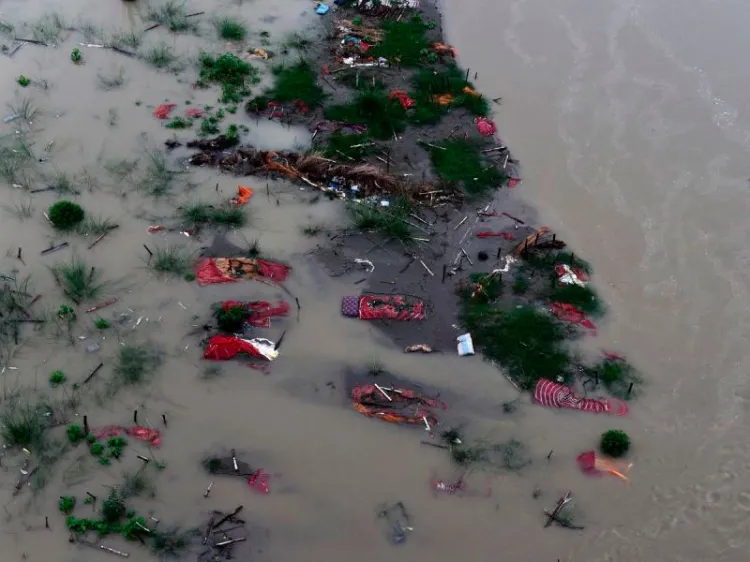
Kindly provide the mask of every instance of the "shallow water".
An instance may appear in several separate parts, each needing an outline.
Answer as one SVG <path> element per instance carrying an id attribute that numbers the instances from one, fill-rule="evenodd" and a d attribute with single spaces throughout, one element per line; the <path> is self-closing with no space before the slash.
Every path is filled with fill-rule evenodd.
<path id="1" fill-rule="evenodd" d="M 163 412 L 170 420 L 158 455 L 168 466 L 155 480 L 157 496 L 133 502 L 140 511 L 152 511 L 165 525 L 201 526 L 211 508 L 227 510 L 244 503 L 247 520 L 269 534 L 253 545 L 253 560 L 383 559 L 394 554 L 375 515 L 378 504 L 403 500 L 414 517 L 415 530 L 399 555 L 416 560 L 459 559 L 471 547 L 472 559 L 555 560 L 735 560 L 747 541 L 743 526 L 750 503 L 745 425 L 750 390 L 745 383 L 746 274 L 743 224 L 747 178 L 741 165 L 750 129 L 744 103 L 741 60 L 726 53 L 743 51 L 742 6 L 700 2 L 687 7 L 665 0 L 652 7 L 610 0 L 593 6 L 567 0 L 550 4 L 535 0 L 495 3 L 472 0 L 472 10 L 445 5 L 448 35 L 485 94 L 505 98 L 496 116 L 502 134 L 524 165 L 525 181 L 516 194 L 536 206 L 540 217 L 596 266 L 596 283 L 612 311 L 590 347 L 624 351 L 646 376 L 647 388 L 627 421 L 551 411 L 524 404 L 514 416 L 472 413 L 472 405 L 507 401 L 516 392 L 482 359 L 405 355 L 368 324 L 340 318 L 340 297 L 353 292 L 353 278 L 331 278 L 309 254 L 318 242 L 300 234 L 306 224 L 342 225 L 342 208 L 333 202 L 308 203 L 308 193 L 288 184 L 257 178 L 243 182 L 257 188 L 250 205 L 251 224 L 232 236 L 234 242 L 259 239 L 265 253 L 294 266 L 287 288 L 300 299 L 301 311 L 265 334 L 274 339 L 287 329 L 281 356 L 267 376 L 233 362 L 222 366 L 222 376 L 204 381 L 198 338 L 185 334 L 207 320 L 210 304 L 222 298 L 289 298 L 279 290 L 252 282 L 211 288 L 153 276 L 146 268 L 143 245 L 183 244 L 193 252 L 210 243 L 173 233 L 148 235 L 148 225 L 172 222 L 175 206 L 197 199 L 217 201 L 233 196 L 237 180 L 205 169 L 178 176 L 172 199 L 155 202 L 107 173 L 105 165 L 116 157 L 140 160 L 170 136 L 151 112 L 163 100 L 215 103 L 216 89 L 194 91 L 192 67 L 177 77 L 108 50 L 81 47 L 85 64 L 72 66 L 69 53 L 83 37 L 72 33 L 57 49 L 26 45 L 11 58 L 0 57 L 1 75 L 49 81 L 49 89 L 19 88 L 7 77 L 0 89 L 0 98 L 12 102 L 30 95 L 42 112 L 31 128 L 36 156 L 52 141 L 48 162 L 38 165 L 34 188 L 58 170 L 78 177 L 81 205 L 121 225 L 90 251 L 90 239 L 67 237 L 73 247 L 42 258 L 37 253 L 57 238 L 41 214 L 57 196 L 44 192 L 33 196 L 34 216 L 23 221 L 1 209 L 0 238 L 7 253 L 0 268 L 30 274 L 43 306 L 55 311 L 62 299 L 46 266 L 78 254 L 103 272 L 119 302 L 100 315 L 122 323 L 101 341 L 87 315 L 80 313 L 75 347 L 48 335 L 30 339 L 3 374 L 4 397 L 16 388 L 46 390 L 49 372 L 60 368 L 79 381 L 103 360 L 102 377 L 108 377 L 118 345 L 151 340 L 163 346 L 166 361 L 149 384 L 100 404 L 90 398 L 78 409 L 96 425 L 130 422 L 134 408 L 142 420 L 156 425 Z M 419 436 L 356 415 L 343 397 L 342 364 L 361 365 L 374 357 L 396 373 L 456 394 L 456 419 L 468 423 L 473 437 L 523 440 L 537 461 L 520 474 L 472 475 L 469 497 L 432 497 L 429 478 L 454 474 L 441 450 L 415 446 Z M 96 560 L 104 554 L 68 545 L 56 498 L 62 494 L 103 494 L 141 463 L 134 456 L 145 448 L 132 441 L 122 464 L 102 468 L 80 449 L 63 457 L 44 492 L 10 496 L 21 460 L 16 454 L 3 457 L 0 547 L 10 560 Z M 167 41 L 187 63 L 202 48 L 221 49 L 225 42 L 213 40 L 208 18 L 215 13 L 237 13 L 251 23 L 251 44 L 266 29 L 273 45 L 316 22 L 308 1 L 212 2 L 198 38 L 150 30 L 146 42 Z M 110 30 L 143 28 L 144 3 L 74 1 L 3 2 L 0 19 L 17 23 L 57 10 L 69 21 L 89 20 Z M 613 424 L 628 430 L 635 441 L 632 482 L 585 478 L 575 468 L 574 457 Z M 209 479 L 198 463 L 206 452 L 224 452 L 233 446 L 250 463 L 272 472 L 271 495 L 258 498 L 241 482 L 217 478 L 209 499 L 202 498 Z M 542 528 L 542 515 L 568 489 L 573 490 L 585 533 Z M 308 133 L 247 119 L 249 142 L 286 149 L 308 141 Z M 97 74 L 124 68 L 125 85 L 110 92 L 98 88 Z M 11 206 L 28 202 L 29 195 L 3 185 L 1 203 Z M 105 542 L 130 553 L 133 560 L 153 559 L 140 545 Z M 169 159 L 178 170 L 185 153 L 178 149 Z M 96 338 L 102 350 L 86 355 L 84 347 Z M 0 126 L 4 135 L 21 127 L 15 122 Z M 17 247 L 23 247 L 26 266 L 14 259 Z M 693 41 L 708 32 L 716 41 Z M 52 532 L 44 530 L 44 515 L 49 516 Z"/>

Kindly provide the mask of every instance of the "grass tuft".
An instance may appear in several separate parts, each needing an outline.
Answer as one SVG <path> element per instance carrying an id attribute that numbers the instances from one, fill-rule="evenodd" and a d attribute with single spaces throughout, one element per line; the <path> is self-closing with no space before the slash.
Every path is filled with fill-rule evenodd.
<path id="1" fill-rule="evenodd" d="M 125 32 L 114 34 L 110 43 L 114 46 L 121 47 L 121 48 L 125 47 L 133 49 L 138 49 L 142 43 L 143 36 L 141 32 L 125 31 Z"/>
<path id="2" fill-rule="evenodd" d="M 191 270 L 194 261 L 192 255 L 186 251 L 185 247 L 177 246 L 168 246 L 164 247 L 157 247 L 154 252 L 153 256 L 149 258 L 148 264 L 151 269 L 159 273 L 169 274 L 183 276 Z"/>
<path id="3" fill-rule="evenodd" d="M 409 67 L 421 64 L 429 47 L 425 34 L 429 26 L 416 15 L 405 21 L 385 21 L 382 26 L 385 32 L 382 42 L 372 47 L 368 52 L 368 56 L 386 58 L 393 64 L 398 64 Z"/>
<path id="4" fill-rule="evenodd" d="M 180 215 L 183 221 L 197 226 L 206 225 L 216 226 L 239 227 L 244 226 L 247 221 L 247 216 L 245 211 L 242 207 L 231 204 L 223 204 L 218 206 L 197 202 L 184 207 L 180 211 Z"/>
<path id="5" fill-rule="evenodd" d="M 136 183 L 139 190 L 143 191 L 152 196 L 157 197 L 168 195 L 171 191 L 177 173 L 169 167 L 165 153 L 159 150 L 147 151 L 147 164 L 142 176 Z"/>
<path id="6" fill-rule="evenodd" d="M 481 143 L 477 141 L 468 139 L 453 139 L 443 143 L 441 148 L 430 148 L 430 157 L 436 172 L 443 180 L 458 185 L 462 185 L 464 190 L 471 195 L 480 195 L 500 186 L 504 178 L 503 174 L 492 166 L 484 167 L 481 155 Z"/>
<path id="7" fill-rule="evenodd" d="M 472 83 L 465 81 L 466 75 L 458 66 L 451 65 L 439 72 L 429 68 L 422 69 L 415 75 L 414 80 L 416 108 L 410 120 L 423 124 L 436 124 L 449 108 L 464 107 L 473 115 L 484 116 L 489 113 L 489 107 L 486 99 L 475 91 Z M 442 105 L 436 100 L 441 96 L 451 97 L 450 103 Z"/>
<path id="8" fill-rule="evenodd" d="M 56 170 L 53 177 L 48 180 L 48 185 L 61 195 L 76 195 L 80 194 L 80 190 L 75 185 L 75 178 L 71 175 L 60 170 Z"/>
<path id="9" fill-rule="evenodd" d="M 185 3 L 170 0 L 158 7 L 149 6 L 147 14 L 148 20 L 158 23 L 173 33 L 184 32 L 195 32 L 199 29 L 197 22 L 187 17 L 188 13 L 185 7 Z"/>
<path id="10" fill-rule="evenodd" d="M 218 37 L 228 40 L 235 41 L 243 41 L 247 35 L 247 29 L 243 21 L 227 16 L 215 19 L 213 23 L 216 29 Z"/>
<path id="11" fill-rule="evenodd" d="M 271 69 L 275 77 L 275 83 L 273 89 L 267 94 L 269 98 L 281 102 L 290 102 L 301 99 L 307 106 L 320 105 L 325 98 L 325 94 L 317 82 L 317 75 L 309 63 L 305 60 L 301 60 L 291 66 L 279 65 L 275 66 Z"/>
<path id="12" fill-rule="evenodd" d="M 101 279 L 101 272 L 94 267 L 90 267 L 86 262 L 76 257 L 74 257 L 70 263 L 60 262 L 54 265 L 51 269 L 64 294 L 71 300 L 76 303 L 95 298 L 99 296 L 106 285 Z"/>
<path id="13" fill-rule="evenodd" d="M 158 352 L 154 349 L 147 346 L 126 346 L 120 348 L 117 358 L 117 362 L 114 370 L 114 374 L 117 380 L 124 384 L 137 384 L 141 382 L 161 364 L 161 358 Z"/>
<path id="14" fill-rule="evenodd" d="M 54 44 L 58 42 L 62 34 L 68 27 L 61 15 L 56 13 L 51 14 L 46 14 L 34 22 L 30 25 L 31 31 L 34 39 L 49 44 Z"/>
<path id="15" fill-rule="evenodd" d="M 81 223 L 80 223 L 76 230 L 79 234 L 87 236 L 97 236 L 105 233 L 112 229 L 115 225 L 109 218 L 93 217 L 88 217 Z"/>
<path id="16" fill-rule="evenodd" d="M 29 405 L 20 405 L 14 404 L 0 413 L 0 433 L 6 445 L 26 447 L 36 451 L 42 448 L 45 438 L 44 433 L 47 427 L 46 413 L 42 408 Z"/>
<path id="17" fill-rule="evenodd" d="M 123 66 L 117 69 L 108 71 L 107 73 L 98 73 L 97 76 L 99 87 L 103 90 L 108 91 L 119 88 L 125 83 L 125 74 Z"/>
<path id="18" fill-rule="evenodd" d="M 403 197 L 392 202 L 387 208 L 364 202 L 350 204 L 348 209 L 356 228 L 365 231 L 374 231 L 385 238 L 391 238 L 402 241 L 407 244 L 412 242 L 412 228 L 405 222 L 412 209 L 411 203 Z"/>
<path id="19" fill-rule="evenodd" d="M 168 45 L 164 43 L 160 43 L 148 49 L 142 56 L 143 60 L 144 60 L 153 66 L 159 69 L 164 69 L 169 67 L 177 61 L 177 57 L 174 53 L 173 49 Z"/>
<path id="20" fill-rule="evenodd" d="M 403 132 L 406 128 L 407 113 L 398 101 L 389 99 L 388 95 L 380 91 L 369 89 L 358 93 L 354 100 L 347 104 L 330 106 L 325 110 L 326 119 L 366 125 L 370 136 L 377 139 L 389 139 L 395 134 Z"/>
<path id="21" fill-rule="evenodd" d="M 15 115 L 22 121 L 30 125 L 40 116 L 41 111 L 31 97 L 26 96 L 15 102 L 7 105 L 12 116 Z"/>

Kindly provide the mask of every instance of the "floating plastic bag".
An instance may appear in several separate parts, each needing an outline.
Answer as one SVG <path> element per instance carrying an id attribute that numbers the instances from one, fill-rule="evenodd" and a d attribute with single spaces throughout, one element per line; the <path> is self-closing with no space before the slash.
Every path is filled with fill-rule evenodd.
<path id="1" fill-rule="evenodd" d="M 457 348 L 459 356 L 474 355 L 474 350 L 473 341 L 470 333 L 467 333 L 457 337 L 457 341 L 458 343 Z"/>

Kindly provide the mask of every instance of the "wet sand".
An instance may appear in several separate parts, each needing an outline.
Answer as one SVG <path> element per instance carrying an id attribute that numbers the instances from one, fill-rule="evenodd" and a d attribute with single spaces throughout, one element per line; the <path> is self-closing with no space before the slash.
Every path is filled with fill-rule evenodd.
<path id="1" fill-rule="evenodd" d="M 0 270 L 29 274 L 42 306 L 54 312 L 63 301 L 46 266 L 77 253 L 102 270 L 119 300 L 100 316 L 123 324 L 103 339 L 81 313 L 74 344 L 38 335 L 22 348 L 3 375 L 3 399 L 18 388 L 46 394 L 49 372 L 62 368 L 73 382 L 84 378 L 101 361 L 108 377 L 119 343 L 154 341 L 165 351 L 164 363 L 149 383 L 102 405 L 91 399 L 79 408 L 93 426 L 130 422 L 135 408 L 143 421 L 159 427 L 162 412 L 170 420 L 157 455 L 168 467 L 155 478 L 156 497 L 133 500 L 134 508 L 184 528 L 202 525 L 211 509 L 230 510 L 242 502 L 246 521 L 261 531 L 247 558 L 270 560 L 352 558 L 378 561 L 395 554 L 377 514 L 379 506 L 403 500 L 416 528 L 398 555 L 417 560 L 463 558 L 470 548 L 475 559 L 648 560 L 733 560 L 744 543 L 743 516 L 750 504 L 741 473 L 745 469 L 742 342 L 744 274 L 736 245 L 741 227 L 717 220 L 728 207 L 742 208 L 741 175 L 727 155 L 740 156 L 735 138 L 742 122 L 714 132 L 699 78 L 645 22 L 646 12 L 607 4 L 578 27 L 577 6 L 565 6 L 560 17 L 529 1 L 465 10 L 446 5 L 448 39 L 459 48 L 461 64 L 479 72 L 478 87 L 488 95 L 505 97 L 497 119 L 502 135 L 525 165 L 525 183 L 511 195 L 532 220 L 551 224 L 596 268 L 596 283 L 611 309 L 611 320 L 590 347 L 618 347 L 644 372 L 648 383 L 629 420 L 616 420 L 534 407 L 525 395 L 516 414 L 503 414 L 501 405 L 518 394 L 482 357 L 458 358 L 450 347 L 440 355 L 407 355 L 375 326 L 340 317 L 340 297 L 358 292 L 357 275 L 335 277 L 314 250 L 328 243 L 301 235 L 305 224 L 345 225 L 343 208 L 324 199 L 311 206 L 299 186 L 272 180 L 268 199 L 260 183 L 251 204 L 252 222 L 230 236 L 235 243 L 258 238 L 265 253 L 294 267 L 286 287 L 300 299 L 301 311 L 261 334 L 272 339 L 287 330 L 281 355 L 267 376 L 233 361 L 221 366 L 221 376 L 205 381 L 198 335 L 185 335 L 207 319 L 210 304 L 225 298 L 279 300 L 283 291 L 256 283 L 198 288 L 195 283 L 156 277 L 146 267 L 143 245 L 183 244 L 195 251 L 210 243 L 174 233 L 147 235 L 147 227 L 172 218 L 175 206 L 198 199 L 216 201 L 233 196 L 238 180 L 209 169 L 192 169 L 179 180 L 171 200 L 153 202 L 107 174 L 103 164 L 114 157 L 144 160 L 144 147 L 158 147 L 170 136 L 151 112 L 163 100 L 215 103 L 216 90 L 192 90 L 192 68 L 177 78 L 108 50 L 81 47 L 85 64 L 73 67 L 69 53 L 82 38 L 71 35 L 58 49 L 26 45 L 11 58 L 0 57 L 3 76 L 49 81 L 48 91 L 4 81 L 3 100 L 31 96 L 42 112 L 33 124 L 35 153 L 55 141 L 41 172 L 91 173 L 93 190 L 81 182 L 80 203 L 92 213 L 110 217 L 121 226 L 90 251 L 90 240 L 69 236 L 72 247 L 42 258 L 37 253 L 58 238 L 41 214 L 57 197 L 49 192 L 33 196 L 34 216 L 22 221 L 3 208 L 0 232 L 7 253 Z M 456 474 L 443 451 L 417 445 L 424 432 L 379 424 L 356 413 L 342 394 L 348 372 L 376 360 L 392 373 L 439 389 L 451 398 L 450 422 L 466 423 L 472 437 L 523 440 L 535 460 L 524 472 L 472 476 L 466 497 L 433 496 L 428 480 Z M 86 489 L 100 496 L 141 464 L 134 454 L 149 452 L 133 439 L 122 462 L 104 468 L 80 448 L 60 460 L 44 491 L 10 496 L 23 455 L 4 455 L 0 483 L 6 497 L 0 546 L 8 558 L 98 560 L 104 553 L 69 545 L 57 501 L 61 492 L 82 497 Z M 85 18 L 119 29 L 141 29 L 142 3 L 80 1 L 63 6 L 50 2 L 4 4 L 0 20 L 29 21 L 57 8 L 70 20 Z M 632 482 L 587 478 L 576 470 L 574 457 L 613 424 L 629 431 L 635 442 Z M 213 11 L 239 14 L 251 24 L 251 42 L 267 29 L 273 42 L 317 23 L 310 2 L 217 3 Z M 594 65 L 596 17 L 609 24 L 610 50 L 600 49 L 616 63 L 620 53 L 642 54 L 637 40 L 618 47 L 618 34 L 632 25 L 655 53 L 662 53 L 672 83 L 639 70 L 633 93 L 622 93 L 629 66 Z M 270 495 L 256 496 L 241 479 L 216 479 L 209 498 L 202 497 L 210 478 L 200 464 L 206 454 L 226 454 L 228 448 L 272 474 Z M 586 532 L 542 528 L 543 513 L 568 489 L 572 489 Z M 249 143 L 287 149 L 308 142 L 307 132 L 248 120 Z M 148 31 L 147 41 L 165 41 L 185 58 L 194 57 L 200 47 L 220 49 L 206 20 L 204 38 Z M 693 142 L 666 142 L 695 132 L 678 123 L 693 114 L 704 137 L 725 143 L 708 159 L 693 158 Z M 642 110 L 651 128 L 623 130 L 627 117 L 640 111 L 637 93 L 648 84 L 664 93 L 658 106 Z M 96 74 L 123 66 L 126 84 L 112 92 L 98 89 Z M 12 206 L 28 202 L 27 194 L 3 185 L 1 203 Z M 143 547 L 111 540 L 106 544 L 130 552 L 133 560 L 153 559 Z M 602 78 L 610 97 L 585 99 L 592 76 Z M 682 94 L 683 79 L 698 96 L 667 110 Z M 498 23 L 506 56 L 492 55 Z M 720 186 L 731 186 L 718 203 L 706 197 Z M 602 122 L 607 145 L 598 145 L 594 124 Z M 528 36 L 545 35 L 545 44 L 527 45 Z M 95 355 L 84 350 L 93 339 L 102 347 Z M 17 247 L 23 247 L 26 265 L 14 260 Z"/>

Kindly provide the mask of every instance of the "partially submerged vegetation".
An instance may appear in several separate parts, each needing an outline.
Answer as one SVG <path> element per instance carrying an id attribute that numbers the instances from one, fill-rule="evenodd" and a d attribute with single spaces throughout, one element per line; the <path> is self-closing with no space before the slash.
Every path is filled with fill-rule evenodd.
<path id="1" fill-rule="evenodd" d="M 375 203 L 362 202 L 350 204 L 349 210 L 354 226 L 359 230 L 375 232 L 384 238 L 397 240 L 407 243 L 412 243 L 412 229 L 407 220 L 413 206 L 403 197 L 386 206 Z"/>
<path id="2" fill-rule="evenodd" d="M 224 16 L 219 18 L 215 19 L 213 23 L 219 37 L 225 39 L 235 41 L 243 41 L 247 35 L 247 28 L 244 22 L 241 20 L 227 16 Z"/>
<path id="3" fill-rule="evenodd" d="M 308 61 L 301 59 L 292 65 L 278 65 L 273 67 L 272 71 L 275 77 L 274 88 L 266 94 L 272 100 L 284 103 L 300 100 L 310 107 L 317 105 L 321 105 L 326 96 L 317 82 L 317 75 Z"/>
<path id="4" fill-rule="evenodd" d="M 494 166 L 485 164 L 481 156 L 481 143 L 466 139 L 453 139 L 431 147 L 430 158 L 437 174 L 445 181 L 451 184 L 460 185 L 468 193 L 472 195 L 480 195 L 499 187 L 505 178 L 502 172 L 498 171 Z"/>
<path id="5" fill-rule="evenodd" d="M 220 99 L 221 103 L 238 103 L 250 93 L 249 86 L 259 81 L 257 69 L 233 54 L 226 53 L 216 57 L 203 53 L 200 57 L 200 64 L 199 77 L 197 83 L 198 87 L 204 88 L 213 83 L 221 85 L 222 95 Z"/>
<path id="6" fill-rule="evenodd" d="M 196 202 L 185 206 L 180 209 L 180 215 L 183 222 L 196 226 L 201 226 L 205 225 L 214 226 L 239 227 L 244 226 L 247 221 L 247 214 L 243 207 L 228 203 L 218 205 L 214 205 L 198 202 Z"/>
<path id="7" fill-rule="evenodd" d="M 332 120 L 365 125 L 370 136 L 377 139 L 388 139 L 406 130 L 407 122 L 407 116 L 406 111 L 397 99 L 392 99 L 382 91 L 368 89 L 357 93 L 353 101 L 347 104 L 328 106 L 325 112 L 326 118 Z"/>
<path id="8" fill-rule="evenodd" d="M 99 296 L 107 284 L 102 281 L 102 272 L 80 258 L 74 256 L 70 262 L 59 262 L 52 267 L 52 272 L 56 281 L 61 288 L 66 297 L 76 303 L 95 298 Z"/>
<path id="9" fill-rule="evenodd" d="M 127 345 L 120 348 L 114 370 L 115 380 L 120 383 L 128 385 L 136 384 L 140 383 L 157 368 L 161 363 L 161 357 L 159 352 L 154 348 L 144 345 Z"/>
<path id="10" fill-rule="evenodd" d="M 49 208 L 48 213 L 49 219 L 55 228 L 65 231 L 75 228 L 84 220 L 85 212 L 81 206 L 70 201 L 63 200 L 55 203 Z"/>
<path id="11" fill-rule="evenodd" d="M 148 261 L 149 267 L 158 273 L 183 276 L 191 270 L 194 260 L 190 252 L 185 248 L 181 246 L 165 246 L 163 247 L 157 247 Z"/>

